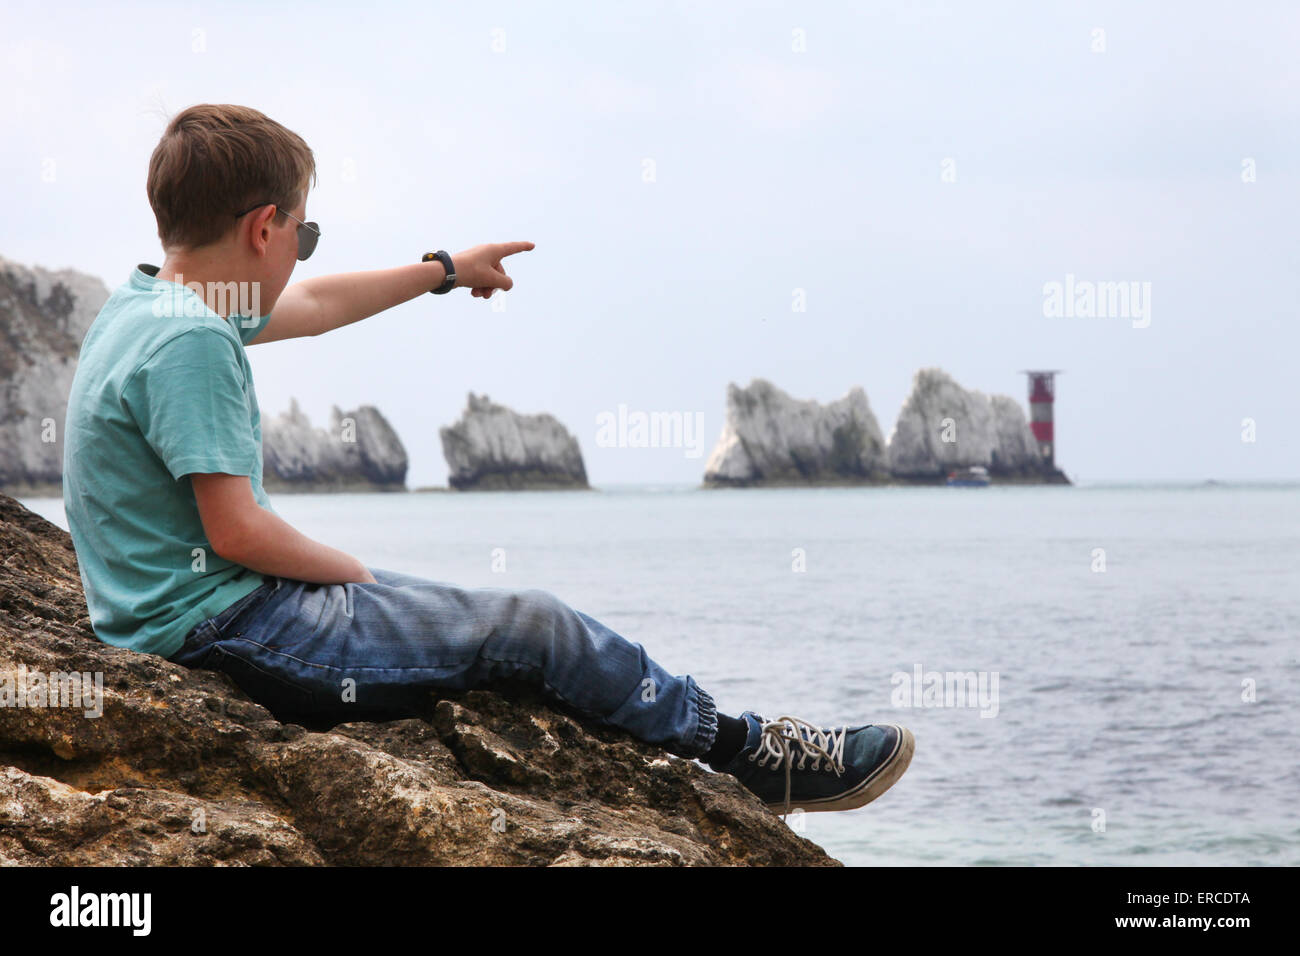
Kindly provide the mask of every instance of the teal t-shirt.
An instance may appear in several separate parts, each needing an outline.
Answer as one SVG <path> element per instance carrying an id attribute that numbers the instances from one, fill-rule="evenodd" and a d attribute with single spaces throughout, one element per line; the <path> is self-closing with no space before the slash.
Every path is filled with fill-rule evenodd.
<path id="1" fill-rule="evenodd" d="M 63 496 L 93 630 L 107 644 L 170 657 L 193 627 L 231 605 L 263 583 L 261 574 L 217 556 L 207 541 L 188 474 L 195 473 L 249 475 L 256 502 L 273 511 L 262 484 L 263 458 L 259 408 L 244 345 L 257 335 L 271 317 L 219 316 L 192 290 L 156 277 L 159 267 L 141 264 L 109 298 L 85 335 L 69 398 L 64 435 Z"/>

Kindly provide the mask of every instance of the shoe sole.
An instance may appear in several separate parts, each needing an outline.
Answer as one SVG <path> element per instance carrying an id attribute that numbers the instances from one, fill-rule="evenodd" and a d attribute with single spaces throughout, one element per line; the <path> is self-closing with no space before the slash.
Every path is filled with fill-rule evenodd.
<path id="1" fill-rule="evenodd" d="M 874 772 L 851 790 L 831 797 L 797 803 L 791 801 L 790 810 L 801 809 L 805 812 L 824 812 L 856 809 L 873 801 L 892 787 L 908 768 L 913 757 L 915 746 L 913 734 L 906 728 L 899 725 L 879 725 L 893 727 L 899 731 L 894 751 Z M 784 800 L 765 804 L 769 809 L 784 814 L 785 804 Z"/>

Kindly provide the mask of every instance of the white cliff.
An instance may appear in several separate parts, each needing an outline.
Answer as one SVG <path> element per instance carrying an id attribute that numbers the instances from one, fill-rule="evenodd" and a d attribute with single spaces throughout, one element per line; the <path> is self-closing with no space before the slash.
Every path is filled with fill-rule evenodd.
<path id="1" fill-rule="evenodd" d="M 57 495 L 61 493 L 64 426 L 67 402 L 83 337 L 110 293 L 100 279 L 69 269 L 55 271 L 21 265 L 0 257 L 0 489 L 19 495 Z"/>
<path id="2" fill-rule="evenodd" d="M 449 471 L 448 485 L 459 490 L 511 490 L 541 488 L 589 488 L 579 443 L 556 418 L 548 414 L 524 415 L 491 401 L 487 395 L 475 396 L 471 391 L 463 417 L 454 425 L 440 429 L 440 436 Z"/>
<path id="3" fill-rule="evenodd" d="M 729 384 L 725 424 L 720 437 L 706 465 L 704 483 L 711 486 L 733 485 L 868 482 L 886 479 L 886 450 L 881 431 L 862 387 L 854 387 L 842 398 L 824 405 L 812 400 L 797 400 L 764 379 L 754 379 L 746 389 Z"/>
<path id="4" fill-rule="evenodd" d="M 941 369 L 929 368 L 916 372 L 911 390 L 888 441 L 889 470 L 900 479 L 933 479 L 943 477 L 950 469 L 978 465 L 988 468 L 992 475 L 1028 477 L 1045 472 L 1021 405 L 1007 396 L 989 396 L 974 390 L 965 390 Z"/>
<path id="5" fill-rule="evenodd" d="M 404 491 L 408 459 L 402 442 L 382 414 L 370 404 L 344 413 L 332 406 L 330 428 L 314 428 L 295 400 L 291 399 L 290 410 L 263 423 L 263 486 L 269 491 Z"/>

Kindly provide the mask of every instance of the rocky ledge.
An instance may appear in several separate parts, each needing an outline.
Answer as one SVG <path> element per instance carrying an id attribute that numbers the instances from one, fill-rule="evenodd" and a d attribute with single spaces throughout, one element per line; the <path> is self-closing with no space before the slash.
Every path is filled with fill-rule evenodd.
<path id="1" fill-rule="evenodd" d="M 291 399 L 290 410 L 265 422 L 263 428 L 264 488 L 269 492 L 404 491 L 408 460 L 406 450 L 394 429 L 375 407 L 367 405 L 343 413 L 335 405 L 331 411 L 331 426 L 327 429 L 314 428 L 295 400 Z"/>
<path id="2" fill-rule="evenodd" d="M 549 414 L 524 415 L 492 402 L 487 395 L 477 396 L 471 392 L 463 416 L 454 426 L 440 428 L 441 441 L 449 472 L 448 483 L 454 490 L 588 489 L 589 485 L 579 443 L 558 420 Z"/>
<path id="3" fill-rule="evenodd" d="M 216 672 L 196 671 L 99 642 L 91 631 L 69 535 L 9 498 L 0 495 L 0 814 L 0 865 L 368 865 L 372 864 L 681 865 L 838 865 L 817 846 L 794 832 L 733 779 L 550 707 L 522 692 L 508 698 L 484 690 L 429 699 L 427 711 L 405 719 L 311 728 L 280 722 Z M 15 706 L 15 687 L 34 695 L 32 674 L 102 673 L 102 716 L 89 716 L 82 707 Z"/>

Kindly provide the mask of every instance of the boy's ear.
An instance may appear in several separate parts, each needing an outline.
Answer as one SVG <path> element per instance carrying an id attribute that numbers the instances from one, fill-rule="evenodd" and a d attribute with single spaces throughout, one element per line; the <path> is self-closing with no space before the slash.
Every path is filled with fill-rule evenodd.
<path id="1" fill-rule="evenodd" d="M 243 228 L 248 230 L 247 237 L 257 255 L 265 255 L 270 241 L 270 233 L 272 222 L 278 211 L 276 206 L 268 205 L 261 208 L 247 218 L 247 222 Z"/>

